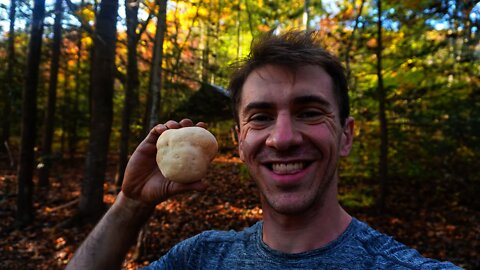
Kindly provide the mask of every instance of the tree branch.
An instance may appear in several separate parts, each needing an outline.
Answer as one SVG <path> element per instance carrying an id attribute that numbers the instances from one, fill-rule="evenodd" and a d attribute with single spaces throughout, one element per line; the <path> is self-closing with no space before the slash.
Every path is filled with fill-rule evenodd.
<path id="1" fill-rule="evenodd" d="M 143 34 L 146 29 L 148 25 L 148 24 L 153 16 L 153 12 L 154 13 L 151 9 L 149 9 L 149 13 L 147 19 L 143 22 L 139 24 L 140 26 L 139 31 L 135 38 L 137 43 L 140 39 L 142 34 Z"/>
<path id="2" fill-rule="evenodd" d="M 93 28 L 79 16 L 77 14 L 79 7 L 70 0 L 65 0 L 70 11 L 73 16 L 80 22 L 81 26 L 85 31 L 91 35 L 93 35 Z"/>
<path id="3" fill-rule="evenodd" d="M 350 59 L 349 53 L 353 44 L 353 41 L 356 30 L 357 30 L 361 15 L 365 1 L 366 0 L 362 0 L 355 20 L 355 24 L 351 34 L 348 41 L 346 48 L 345 57 L 346 69 L 347 75 L 347 79 L 351 78 L 350 77 L 351 72 L 350 67 Z"/>

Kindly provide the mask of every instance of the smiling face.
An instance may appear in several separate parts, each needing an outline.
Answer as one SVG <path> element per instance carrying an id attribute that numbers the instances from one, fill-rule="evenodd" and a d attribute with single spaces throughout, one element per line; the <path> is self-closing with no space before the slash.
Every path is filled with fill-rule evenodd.
<path id="1" fill-rule="evenodd" d="M 348 155 L 351 147 L 353 127 L 353 118 L 347 118 L 344 126 L 340 126 L 339 111 L 333 92 L 332 78 L 320 67 L 310 65 L 300 67 L 293 71 L 281 66 L 267 65 L 256 69 L 248 76 L 243 86 L 239 106 L 239 150 L 241 159 L 246 163 L 261 192 L 264 211 L 272 210 L 282 214 L 298 214 L 321 207 L 325 202 L 325 198 L 336 198 L 337 165 L 339 157 Z"/>

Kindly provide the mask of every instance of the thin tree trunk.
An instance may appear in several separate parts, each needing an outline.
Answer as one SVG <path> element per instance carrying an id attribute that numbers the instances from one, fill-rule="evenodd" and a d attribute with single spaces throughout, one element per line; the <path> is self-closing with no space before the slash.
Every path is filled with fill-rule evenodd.
<path id="1" fill-rule="evenodd" d="M 172 68 L 172 73 L 175 74 L 179 73 L 178 70 L 180 65 L 180 61 L 183 50 L 187 44 L 193 31 L 194 26 L 196 22 L 199 17 L 201 6 L 203 2 L 199 2 L 196 6 L 196 13 L 194 17 L 191 22 L 188 32 L 184 40 L 180 46 L 176 46 L 178 47 L 178 51 L 176 54 L 174 64 Z M 176 45 L 178 44 L 176 34 L 175 36 L 175 40 L 174 44 Z M 178 34 L 178 27 L 176 23 L 176 31 Z"/>
<path id="2" fill-rule="evenodd" d="M 130 0 L 125 0 L 125 6 L 127 25 L 127 47 L 128 51 L 127 56 L 127 77 L 126 81 L 124 106 L 122 116 L 121 138 L 120 145 L 119 162 L 116 183 L 117 187 L 120 188 L 123 182 L 124 172 L 128 161 L 129 143 L 130 131 L 131 117 L 137 106 L 138 92 L 139 83 L 138 72 L 137 47 L 139 38 L 136 33 L 136 29 L 138 25 L 138 2 L 133 2 Z"/>
<path id="3" fill-rule="evenodd" d="M 42 144 L 42 157 L 43 165 L 39 171 L 39 186 L 44 187 L 49 186 L 49 175 L 52 162 L 52 144 L 54 132 L 57 89 L 60 54 L 60 50 L 62 38 L 62 20 L 63 6 L 62 8 L 63 0 L 56 0 L 55 5 L 55 11 L 54 32 L 52 50 L 52 58 L 51 62 L 49 86 L 47 109 L 45 116 L 45 126 Z"/>
<path id="4" fill-rule="evenodd" d="M 14 71 L 15 67 L 15 28 L 16 10 L 16 0 L 11 0 L 9 15 L 10 24 L 9 25 L 9 33 L 7 49 L 8 58 L 7 63 L 8 64 L 5 81 L 6 89 L 4 93 L 4 102 L 3 115 L 7 116 L 11 114 L 13 103 L 14 105 L 13 94 L 14 90 L 16 86 L 14 79 L 15 73 Z M 7 151 L 8 149 L 6 148 L 9 143 L 10 133 L 10 117 L 5 117 L 3 120 L 3 124 L 1 138 L 1 144 L 0 149 Z M 5 148 L 1 147 L 5 144 Z"/>
<path id="5" fill-rule="evenodd" d="M 150 84 L 147 103 L 147 115 L 144 127 L 144 132 L 145 134 L 158 123 L 160 107 L 161 98 L 162 68 L 163 50 L 164 38 L 166 30 L 166 10 L 167 0 L 158 0 L 159 10 L 157 16 L 157 27 L 155 37 L 154 50 L 151 70 L 150 73 Z"/>
<path id="6" fill-rule="evenodd" d="M 167 0 L 158 0 L 159 10 L 157 16 L 157 25 L 154 44 L 154 51 L 150 75 L 150 85 L 148 93 L 146 117 L 144 125 L 144 135 L 146 133 L 157 124 L 160 108 L 162 72 L 163 47 L 166 30 L 166 12 Z M 143 255 L 144 237 L 146 233 L 148 225 L 147 223 L 142 229 L 137 239 L 137 243 L 135 247 L 134 258 L 136 261 Z"/>
<path id="7" fill-rule="evenodd" d="M 20 226 L 29 224 L 34 220 L 33 197 L 33 188 L 34 154 L 34 150 L 36 134 L 36 118 L 37 110 L 36 105 L 38 80 L 42 42 L 43 28 L 43 22 L 45 14 L 45 0 L 35 0 L 32 15 L 31 32 L 28 50 L 26 75 L 22 98 L 22 117 L 20 161 L 18 172 L 18 187 L 17 208 L 16 223 Z"/>
<path id="8" fill-rule="evenodd" d="M 350 36 L 346 47 L 345 56 L 345 63 L 346 69 L 347 79 L 349 82 L 351 77 L 350 58 L 350 52 L 353 45 L 354 37 L 355 33 L 358 28 L 358 26 L 363 9 L 365 1 L 366 0 L 362 0 L 356 17 L 354 27 Z"/>
<path id="9" fill-rule="evenodd" d="M 63 104 L 60 105 L 61 111 L 61 115 L 62 115 L 60 123 L 62 132 L 60 139 L 60 145 L 61 153 L 65 153 L 67 152 L 66 148 L 69 134 L 70 123 L 73 117 L 71 111 L 69 107 L 71 103 L 71 98 L 72 94 L 68 87 L 70 80 L 69 67 L 68 63 L 69 61 L 68 57 L 64 57 L 64 63 L 63 61 L 64 69 L 63 73 L 64 75 L 63 89 L 64 95 Z"/>
<path id="10" fill-rule="evenodd" d="M 82 69 L 81 71 L 82 53 L 82 38 L 83 32 L 82 27 L 79 27 L 78 31 L 77 50 L 77 54 L 75 76 L 75 82 L 74 95 L 73 102 L 71 110 L 72 118 L 71 122 L 69 122 L 70 127 L 69 128 L 68 144 L 70 164 L 74 164 L 74 160 L 77 149 L 78 137 L 77 132 L 78 124 L 79 106 L 79 102 L 81 79 Z M 82 1 L 82 7 L 83 5 L 83 0 Z"/>
<path id="11" fill-rule="evenodd" d="M 377 46 L 376 50 L 377 58 L 377 68 L 378 88 L 380 131 L 380 137 L 381 141 L 380 148 L 379 173 L 379 177 L 381 189 L 379 204 L 379 211 L 383 213 L 386 206 L 386 199 L 388 191 L 388 134 L 386 112 L 386 95 L 383 83 L 382 68 L 382 16 L 381 0 L 377 0 L 378 19 L 377 22 Z"/>
<path id="12" fill-rule="evenodd" d="M 209 65 L 210 45 L 209 41 L 210 39 L 211 33 L 211 29 L 210 22 L 206 22 L 206 28 L 205 43 L 204 48 L 202 52 L 202 73 L 201 78 L 202 82 L 208 83 L 209 81 L 208 76 L 209 78 Z M 211 13 L 212 8 L 210 2 L 210 5 L 208 9 L 208 18 L 211 18 L 212 14 Z"/>
<path id="13" fill-rule="evenodd" d="M 307 31 L 308 30 L 311 28 L 309 27 L 310 21 L 310 0 L 304 0 L 304 4 L 303 21 L 304 27 Z"/>
<path id="14" fill-rule="evenodd" d="M 254 29 L 252 19 L 253 21 L 251 14 L 252 14 L 250 9 L 249 0 L 245 0 L 246 11 L 248 18 L 248 23 L 251 36 L 254 36 Z M 220 12 L 219 13 L 220 15 Z"/>
<path id="15" fill-rule="evenodd" d="M 94 38 L 94 50 L 92 63 L 91 82 L 91 103 L 90 134 L 89 143 L 87 148 L 85 174 L 82 185 L 79 207 L 80 218 L 86 221 L 95 221 L 103 214 L 105 207 L 103 200 L 103 187 L 107 163 L 108 148 L 113 115 L 113 101 L 115 58 L 116 34 L 116 29 L 118 6 L 118 0 L 102 0 L 99 12 L 97 16 Z"/>

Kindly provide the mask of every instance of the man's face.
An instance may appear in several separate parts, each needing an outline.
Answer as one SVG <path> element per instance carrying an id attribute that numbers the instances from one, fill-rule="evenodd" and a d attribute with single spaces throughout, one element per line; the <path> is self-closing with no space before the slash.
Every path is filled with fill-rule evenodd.
<path id="1" fill-rule="evenodd" d="M 332 79 L 321 67 L 308 65 L 299 68 L 293 72 L 284 67 L 271 65 L 256 69 L 248 76 L 243 87 L 239 105 L 239 150 L 241 159 L 246 163 L 261 192 L 264 205 L 281 214 L 298 214 L 322 205 L 325 197 L 336 199 L 337 164 L 339 157 L 348 155 L 351 147 L 353 127 L 353 118 L 348 118 L 344 127 L 340 125 L 338 105 L 334 96 Z"/>

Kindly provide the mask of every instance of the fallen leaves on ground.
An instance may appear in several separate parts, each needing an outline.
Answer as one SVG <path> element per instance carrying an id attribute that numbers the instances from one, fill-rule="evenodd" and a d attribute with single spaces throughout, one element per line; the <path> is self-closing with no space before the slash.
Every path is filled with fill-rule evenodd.
<path id="1" fill-rule="evenodd" d="M 254 183 L 243 173 L 244 169 L 236 158 L 222 157 L 215 160 L 206 178 L 210 185 L 206 192 L 181 195 L 160 204 L 144 229 L 145 236 L 142 248 L 136 250 L 133 246 L 124 263 L 124 269 L 135 269 L 156 260 L 176 243 L 205 230 L 215 229 L 224 230 L 240 230 L 253 224 L 261 219 L 262 213 L 259 202 L 258 192 Z M 14 222 L 16 197 L 14 193 L 16 182 L 14 172 L 7 170 L 0 171 L 0 253 L 1 269 L 64 269 L 75 250 L 93 227 L 92 225 L 65 227 L 65 221 L 74 216 L 79 196 L 82 171 L 77 168 L 63 166 L 52 173 L 50 189 L 44 190 L 36 190 L 34 201 L 36 215 L 34 224 L 20 230 L 13 227 Z M 428 197 L 428 190 L 423 195 L 411 190 L 408 185 L 401 185 L 392 192 L 388 204 L 395 206 L 387 214 L 377 215 L 369 208 L 352 208 L 347 211 L 380 231 L 393 236 L 398 240 L 418 249 L 425 256 L 451 261 L 467 269 L 480 269 L 479 252 L 480 248 L 480 217 L 479 212 L 449 201 L 419 204 L 412 194 Z M 107 205 L 111 205 L 115 199 L 113 181 L 114 164 L 111 165 L 105 186 L 106 193 L 104 200 Z M 339 190 L 343 193 L 356 189 L 356 185 L 341 185 Z"/>

